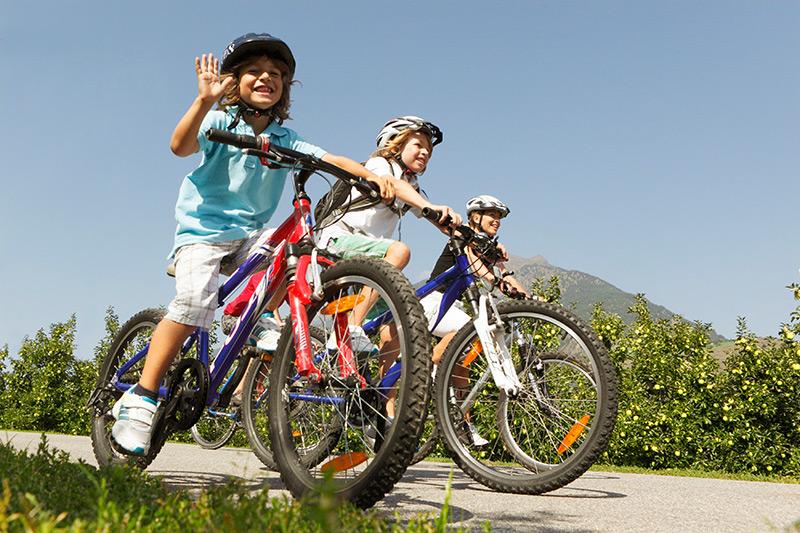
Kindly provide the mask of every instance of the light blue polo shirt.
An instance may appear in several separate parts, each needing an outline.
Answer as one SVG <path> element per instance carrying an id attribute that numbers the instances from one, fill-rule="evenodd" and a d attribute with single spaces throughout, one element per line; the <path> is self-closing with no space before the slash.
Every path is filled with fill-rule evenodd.
<path id="1" fill-rule="evenodd" d="M 257 157 L 244 155 L 240 149 L 224 144 L 207 141 L 204 133 L 211 128 L 225 130 L 233 122 L 235 110 L 208 112 L 199 129 L 198 142 L 203 155 L 201 165 L 185 177 L 181 185 L 176 206 L 177 227 L 174 245 L 170 257 L 183 245 L 199 242 L 223 242 L 247 237 L 252 231 L 261 229 L 271 218 L 280 201 L 289 169 L 270 169 L 260 163 Z M 306 142 L 294 131 L 273 122 L 261 135 L 269 134 L 272 144 L 320 157 L 326 154 L 324 150 Z M 253 128 L 242 119 L 232 131 L 238 134 L 254 135 Z"/>

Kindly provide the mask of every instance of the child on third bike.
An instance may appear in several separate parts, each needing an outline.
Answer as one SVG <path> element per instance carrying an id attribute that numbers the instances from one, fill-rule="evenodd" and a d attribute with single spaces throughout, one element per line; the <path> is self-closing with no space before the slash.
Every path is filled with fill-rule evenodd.
<path id="1" fill-rule="evenodd" d="M 436 323 L 443 295 L 438 291 L 434 291 L 421 300 L 430 326 L 436 325 L 431 334 L 439 339 L 433 350 L 432 360 L 437 366 L 448 345 L 458 331 L 470 321 L 469 317 L 457 304 L 450 307 L 440 321 Z M 469 200 L 466 205 L 467 223 L 472 230 L 483 233 L 492 238 L 496 238 L 502 219 L 510 214 L 510 210 L 501 200 L 489 195 L 480 195 Z M 465 250 L 474 274 L 493 285 L 497 284 L 503 292 L 510 294 L 520 294 L 528 297 L 528 293 L 517 280 L 508 274 L 503 264 L 487 265 L 469 245 Z M 455 257 L 449 245 L 446 245 L 436 262 L 428 280 L 430 282 L 455 264 Z M 472 443 L 476 446 L 482 446 L 488 443 L 471 423 L 468 414 L 465 421 Z M 506 261 L 509 257 L 502 244 L 497 244 Z M 496 278 L 492 266 L 497 267 L 502 277 Z"/>
<path id="2" fill-rule="evenodd" d="M 112 429 L 112 438 L 127 453 L 143 455 L 149 451 L 153 418 L 157 408 L 159 385 L 182 344 L 197 327 L 210 328 L 216 308 L 219 273 L 231 273 L 258 244 L 264 226 L 276 210 L 289 169 L 272 169 L 260 165 L 256 157 L 246 155 L 237 149 L 208 141 L 204 134 L 211 128 L 226 129 L 235 133 L 251 135 L 269 135 L 273 144 L 313 155 L 378 185 L 383 199 L 389 202 L 395 196 L 391 178 L 377 176 L 353 160 L 332 154 L 304 141 L 296 132 L 281 125 L 289 118 L 290 92 L 296 65 L 293 54 L 285 42 L 268 34 L 249 33 L 234 40 L 224 50 L 221 65 L 210 53 L 194 60 L 198 82 L 198 94 L 174 130 L 170 149 L 181 158 L 202 151 L 203 157 L 199 167 L 186 176 L 182 182 L 176 207 L 177 227 L 173 252 L 177 295 L 169 305 L 167 315 L 155 328 L 139 383 L 127 391 L 113 406 L 112 413 L 116 421 Z M 220 110 L 210 110 L 219 100 Z"/>
<path id="3" fill-rule="evenodd" d="M 469 227 L 475 231 L 483 233 L 495 239 L 500 228 L 501 220 L 510 214 L 510 209 L 501 201 L 492 195 L 480 195 L 469 200 L 466 205 L 467 221 Z M 441 339 L 434 349 L 433 362 L 437 365 L 447 345 L 458 330 L 469 321 L 469 317 L 454 305 L 442 318 L 432 333 Z M 474 273 L 491 284 L 497 284 L 502 291 L 508 293 L 519 293 L 529 298 L 529 294 L 513 276 L 505 274 L 498 280 L 489 265 L 485 264 L 483 260 L 477 256 L 471 247 L 467 247 L 466 252 Z M 455 258 L 449 245 L 446 245 L 436 262 L 428 280 L 432 280 L 455 264 Z M 435 321 L 443 293 L 435 291 L 420 300 L 432 325 Z M 501 275 L 507 272 L 504 264 L 498 263 L 493 266 L 500 268 Z M 509 257 L 503 245 L 498 243 L 498 249 L 503 251 L 505 261 Z"/>

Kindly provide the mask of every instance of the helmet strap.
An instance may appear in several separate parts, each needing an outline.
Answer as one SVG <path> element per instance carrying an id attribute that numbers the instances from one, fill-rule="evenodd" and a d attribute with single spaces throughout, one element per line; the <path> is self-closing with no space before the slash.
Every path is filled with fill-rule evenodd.
<path id="1" fill-rule="evenodd" d="M 247 116 L 258 118 L 264 116 L 268 116 L 270 119 L 270 123 L 274 118 L 273 113 L 271 109 L 261 110 L 252 106 L 241 100 L 236 103 L 237 111 L 233 121 L 227 128 L 229 130 L 233 130 L 239 123 L 242 117 Z"/>
<path id="2" fill-rule="evenodd" d="M 404 175 L 414 176 L 417 174 L 411 170 L 403 161 L 400 152 L 394 156 L 395 160 L 399 165 Z"/>

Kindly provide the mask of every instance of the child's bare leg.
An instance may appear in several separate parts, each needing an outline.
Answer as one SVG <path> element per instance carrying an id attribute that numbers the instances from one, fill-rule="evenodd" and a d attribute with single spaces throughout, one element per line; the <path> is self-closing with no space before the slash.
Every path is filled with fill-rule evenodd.
<path id="1" fill-rule="evenodd" d="M 452 384 L 455 390 L 461 395 L 466 396 L 467 392 L 469 368 L 457 363 L 453 371 L 452 380 Z M 453 331 L 442 337 L 433 350 L 432 360 L 434 364 L 438 365 L 445 350 L 450 342 L 457 332 Z M 465 413 L 465 420 L 470 420 L 470 412 Z"/>
<path id="2" fill-rule="evenodd" d="M 160 383 L 185 340 L 189 337 L 196 327 L 175 322 L 166 318 L 161 320 L 154 331 L 139 382 L 140 386 L 148 390 L 157 392 Z"/>
<path id="3" fill-rule="evenodd" d="M 444 335 L 439 341 L 433 349 L 432 354 L 432 362 L 437 366 L 441 360 L 442 356 L 448 345 L 453 338 L 457 332 L 453 331 Z"/>
<path id="4" fill-rule="evenodd" d="M 381 346 L 379 360 L 379 376 L 382 378 L 397 358 L 399 350 L 399 341 L 395 325 L 381 328 Z M 387 393 L 386 413 L 388 417 L 394 417 L 395 413 L 395 401 L 397 394 L 395 387 Z"/>

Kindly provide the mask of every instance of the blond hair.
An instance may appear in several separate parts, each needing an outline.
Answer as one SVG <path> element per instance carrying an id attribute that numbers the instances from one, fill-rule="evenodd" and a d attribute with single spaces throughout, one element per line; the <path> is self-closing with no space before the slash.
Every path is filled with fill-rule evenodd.
<path id="1" fill-rule="evenodd" d="M 390 140 L 385 147 L 378 149 L 370 157 L 383 157 L 389 159 L 398 157 L 402 150 L 405 144 L 413 134 L 420 133 L 428 139 L 430 146 L 431 142 L 430 136 L 426 135 L 425 132 L 408 128 L 402 131 Z"/>
<path id="2" fill-rule="evenodd" d="M 265 56 L 269 59 L 281 70 L 283 91 L 279 101 L 266 111 L 270 118 L 280 124 L 290 118 L 289 111 L 291 103 L 290 93 L 292 85 L 299 82 L 289 78 L 289 68 L 287 64 L 279 58 L 266 54 L 259 54 L 246 57 L 231 68 L 231 71 L 220 74 L 220 83 L 226 79 L 233 77 L 236 81 L 226 92 L 220 100 L 219 107 L 224 110 L 236 105 L 240 102 L 240 88 L 239 84 L 240 80 L 239 74 L 242 68 L 257 57 Z"/>

